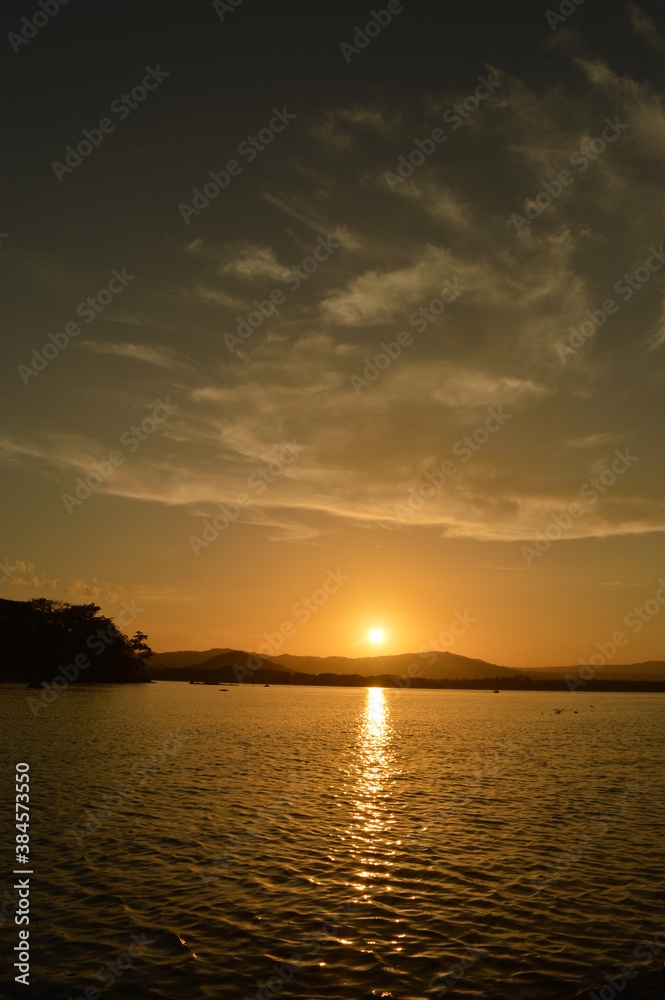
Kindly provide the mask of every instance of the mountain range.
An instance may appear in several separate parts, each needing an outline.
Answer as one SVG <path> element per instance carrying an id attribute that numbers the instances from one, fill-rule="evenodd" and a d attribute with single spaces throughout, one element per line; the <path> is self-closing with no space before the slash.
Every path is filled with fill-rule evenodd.
<path id="1" fill-rule="evenodd" d="M 297 675 L 337 675 L 374 678 L 387 676 L 435 681 L 465 680 L 530 678 L 534 681 L 549 681 L 564 678 L 568 675 L 578 676 L 581 664 L 540 668 L 513 668 L 447 652 L 434 651 L 353 658 L 338 656 L 321 657 L 286 654 L 266 657 L 244 651 L 225 648 L 215 648 L 203 651 L 182 651 L 154 653 L 146 666 L 151 676 L 162 679 L 191 679 L 196 672 L 196 679 L 215 674 L 230 667 L 246 665 L 249 657 L 256 656 L 250 663 L 261 661 L 262 669 Z M 641 663 L 615 664 L 611 662 L 594 667 L 596 680 L 615 681 L 665 681 L 665 661 L 649 661 Z"/>

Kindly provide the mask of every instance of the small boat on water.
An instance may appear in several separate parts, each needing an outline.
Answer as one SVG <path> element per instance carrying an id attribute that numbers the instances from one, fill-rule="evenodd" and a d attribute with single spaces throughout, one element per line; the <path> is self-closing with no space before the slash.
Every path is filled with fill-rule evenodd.
<path id="1" fill-rule="evenodd" d="M 493 693 L 498 694 L 496 693 L 500 693 L 501 692 L 497 689 L 494 689 Z"/>
<path id="2" fill-rule="evenodd" d="M 265 683 L 264 686 L 265 688 L 270 687 L 269 683 Z"/>

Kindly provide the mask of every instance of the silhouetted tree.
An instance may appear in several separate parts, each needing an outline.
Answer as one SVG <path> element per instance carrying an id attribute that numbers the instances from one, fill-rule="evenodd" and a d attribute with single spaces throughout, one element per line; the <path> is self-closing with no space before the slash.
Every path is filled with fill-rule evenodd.
<path id="1" fill-rule="evenodd" d="M 79 670 L 77 680 L 84 682 L 100 681 L 111 682 L 137 681 L 144 663 L 151 655 L 146 633 L 138 632 L 130 639 L 116 626 L 112 619 L 100 614 L 100 608 L 94 604 L 75 605 L 41 598 L 25 602 L 0 599 L 0 647 L 4 654 L 0 663 L 0 679 L 33 682 L 52 679 L 62 667 L 87 661 Z"/>

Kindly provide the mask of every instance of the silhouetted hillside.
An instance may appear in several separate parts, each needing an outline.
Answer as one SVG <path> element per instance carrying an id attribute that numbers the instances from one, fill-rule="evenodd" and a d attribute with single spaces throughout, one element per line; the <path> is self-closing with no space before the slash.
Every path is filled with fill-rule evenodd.
<path id="1" fill-rule="evenodd" d="M 2 599 L 0 603 L 0 647 L 4 651 L 0 668 L 0 681 L 51 682 L 56 675 L 86 683 L 97 681 L 112 682 L 129 682 L 138 680 L 143 663 L 151 652 L 145 641 L 147 636 L 139 631 L 130 639 L 117 627 L 112 619 L 99 614 L 100 608 L 93 604 L 76 605 L 40 598 L 25 602 Z"/>
<path id="2" fill-rule="evenodd" d="M 242 681 L 248 679 L 260 670 L 268 671 L 272 674 L 288 675 L 286 668 L 274 661 L 244 651 L 226 650 L 201 662 L 192 662 L 186 666 L 162 666 L 163 653 L 154 657 L 146 669 L 151 679 L 211 681 L 217 680 L 226 682 L 233 681 Z M 172 654 L 178 656 L 184 654 Z"/>
<path id="3" fill-rule="evenodd" d="M 151 668 L 179 668 L 193 666 L 211 659 L 217 655 L 232 652 L 229 648 L 210 648 L 212 649 L 201 651 L 179 651 L 160 653 L 153 652 L 146 665 Z"/>
<path id="4" fill-rule="evenodd" d="M 640 680 L 665 681 L 665 661 L 649 661 L 627 664 L 615 663 L 610 660 L 594 667 L 596 679 L 613 680 Z M 571 674 L 575 676 L 580 672 L 581 663 L 574 666 L 562 667 L 533 668 L 529 672 L 534 680 L 558 678 Z"/>
<path id="5" fill-rule="evenodd" d="M 281 683 L 344 683 L 357 684 L 356 678 L 390 687 L 427 687 L 464 685 L 474 687 L 500 686 L 507 689 L 569 690 L 564 678 L 579 675 L 580 665 L 528 669 L 507 667 L 447 652 L 434 651 L 353 658 L 338 656 L 323 657 L 282 654 L 267 658 L 245 651 L 224 649 L 209 657 L 211 651 L 192 653 L 182 652 L 154 654 L 149 664 L 149 675 L 156 679 L 185 680 L 256 681 L 260 678 L 271 682 L 267 674 L 264 678 L 261 669 L 283 675 Z M 595 676 L 584 685 L 587 690 L 659 690 L 643 683 L 665 684 L 665 661 L 652 661 L 639 664 L 608 664 L 595 668 Z"/>
<path id="6" fill-rule="evenodd" d="M 525 674 L 522 670 L 498 665 L 448 652 L 428 651 L 421 653 L 411 653 L 355 658 L 335 656 L 328 657 L 300 656 L 285 654 L 273 657 L 275 661 L 292 671 L 315 674 L 326 673 L 360 673 L 370 678 L 382 674 L 411 677 L 420 677 L 436 680 L 464 678 L 485 678 L 489 676 L 512 677 Z"/>

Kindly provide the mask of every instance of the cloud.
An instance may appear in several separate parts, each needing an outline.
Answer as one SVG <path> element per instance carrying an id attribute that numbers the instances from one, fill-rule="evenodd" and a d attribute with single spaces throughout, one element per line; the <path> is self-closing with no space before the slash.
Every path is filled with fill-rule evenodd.
<path id="1" fill-rule="evenodd" d="M 646 348 L 649 352 L 654 351 L 661 347 L 665 342 L 665 301 L 661 308 L 656 330 L 650 334 L 646 341 Z"/>
<path id="2" fill-rule="evenodd" d="M 94 353 L 122 358 L 141 362 L 161 368 L 171 368 L 180 367 L 183 363 L 174 349 L 164 346 L 155 346 L 128 342 L 122 343 L 113 343 L 98 341 L 81 341 L 78 346 Z"/>
<path id="3" fill-rule="evenodd" d="M 647 16 L 641 8 L 635 4 L 629 3 L 628 7 L 630 16 L 631 25 L 636 34 L 647 42 L 648 45 L 660 53 L 665 52 L 665 43 L 653 20 Z"/>
<path id="4" fill-rule="evenodd" d="M 19 587 L 27 587 L 35 589 L 43 589 L 56 590 L 60 581 L 43 574 L 36 571 L 34 566 L 31 562 L 20 559 L 9 560 L 8 568 L 10 572 L 9 577 L 5 576 L 1 582 L 5 582 L 12 586 Z"/>
<path id="5" fill-rule="evenodd" d="M 323 316 L 331 322 L 344 326 L 369 325 L 387 323 L 401 316 L 413 306 L 425 304 L 437 294 L 441 294 L 446 279 L 452 281 L 458 278 L 466 288 L 478 273 L 478 269 L 461 265 L 448 250 L 428 244 L 420 251 L 410 265 L 394 270 L 373 269 L 351 280 L 347 288 L 334 291 L 323 300 L 321 307 Z"/>
<path id="6" fill-rule="evenodd" d="M 115 311 L 106 313 L 102 317 L 105 322 L 121 325 L 135 326 L 150 329 L 157 328 L 161 328 L 161 325 L 157 323 L 153 317 L 146 313 L 134 314 Z"/>
<path id="7" fill-rule="evenodd" d="M 501 71 L 502 88 L 473 116 L 473 127 L 450 130 L 446 144 L 392 193 L 383 173 L 435 127 L 459 94 L 401 96 L 397 106 L 382 96 L 327 110 L 296 138 L 282 175 L 277 165 L 259 196 L 264 239 L 215 241 L 199 238 L 178 246 L 176 278 L 168 293 L 173 329 L 156 344 L 138 336 L 126 343 L 85 342 L 91 380 L 72 376 L 72 390 L 107 419 L 108 399 L 138 398 L 145 382 L 178 377 L 180 410 L 165 430 L 116 472 L 90 502 L 104 504 L 104 494 L 183 509 L 183 522 L 204 517 L 248 488 L 248 480 L 294 439 L 307 449 L 253 501 L 241 518 L 266 535 L 308 541 L 348 523 L 487 540 L 528 540 L 579 495 L 579 487 L 622 442 L 640 440 L 640 457 L 658 444 L 651 426 L 625 388 L 645 350 L 663 345 L 665 316 L 656 280 L 618 309 L 564 365 L 556 348 L 615 292 L 615 282 L 643 261 L 658 235 L 656 215 L 665 160 L 665 115 L 659 90 L 621 74 L 571 36 L 551 49 L 562 71 L 536 86 Z M 55 494 L 107 454 L 114 436 L 88 433 L 88 423 L 61 415 L 57 428 L 36 420 L 21 438 L 6 437 L 3 460 L 47 474 Z M 570 537 L 601 537 L 663 530 L 660 502 L 644 461 L 576 522 Z M 288 253 L 307 256 L 318 237 L 332 234 L 343 244 L 232 356 L 220 336 L 256 295 L 282 283 Z M 394 512 L 426 474 L 454 455 L 455 443 L 481 426 L 490 407 L 501 406 L 511 414 L 505 428 L 459 468 L 454 478 L 405 522 Z M 560 170 L 571 168 L 570 155 L 601 129 L 608 114 L 630 124 L 627 133 L 598 157 L 519 234 L 511 221 Z M 357 395 L 350 381 L 402 330 L 408 330 L 413 341 L 379 378 Z M 92 399 L 100 368 L 93 354 L 137 361 L 130 390 L 126 374 L 106 366 L 103 399 Z M 462 294 L 422 330 L 417 321 L 449 280 Z M 135 317 L 150 317 L 150 294 L 137 285 Z"/>
<path id="8" fill-rule="evenodd" d="M 261 244 L 255 244 L 245 240 L 238 240 L 210 246 L 205 245 L 201 239 L 186 245 L 187 252 L 214 265 L 217 272 L 222 276 L 230 276 L 242 282 L 255 283 L 269 280 L 278 281 L 286 269 L 278 261 L 274 251 L 271 247 Z"/>
<path id="9" fill-rule="evenodd" d="M 227 309 L 234 310 L 241 310 L 245 305 L 245 300 L 238 296 L 233 295 L 219 288 L 207 287 L 203 285 L 198 285 L 195 290 L 195 296 L 203 301 Z"/>
<path id="10" fill-rule="evenodd" d="M 600 446 L 609 445 L 614 445 L 618 446 L 626 437 L 625 433 L 608 432 L 589 434 L 583 437 L 566 440 L 562 444 L 563 448 L 582 449 L 595 448 Z"/>
<path id="11" fill-rule="evenodd" d="M 339 153 L 347 151 L 356 146 L 359 134 L 370 132 L 382 138 L 391 134 L 401 125 L 401 112 L 393 110 L 389 111 L 381 104 L 367 105 L 357 103 L 329 110 L 318 124 L 312 128 L 312 135 L 326 147 L 331 147 Z"/>

